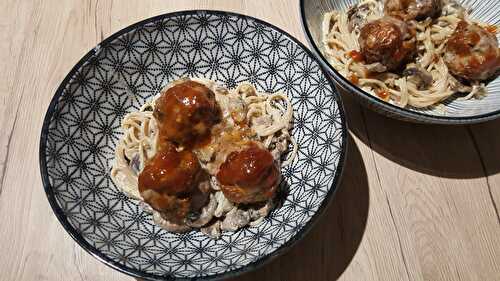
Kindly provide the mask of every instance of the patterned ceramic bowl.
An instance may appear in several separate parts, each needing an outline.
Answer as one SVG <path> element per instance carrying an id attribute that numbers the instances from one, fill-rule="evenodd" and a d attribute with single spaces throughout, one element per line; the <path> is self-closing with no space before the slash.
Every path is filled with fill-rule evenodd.
<path id="1" fill-rule="evenodd" d="M 330 79 L 323 71 L 315 57 L 297 40 L 272 25 L 250 17 L 231 13 L 211 11 L 184 11 L 151 18 L 121 30 L 104 41 L 82 58 L 62 82 L 49 106 L 42 129 L 40 148 L 40 164 L 44 187 L 55 214 L 69 234 L 88 252 L 111 267 L 136 277 L 152 280 L 188 279 L 197 278 L 209 280 L 233 276 L 260 266 L 280 254 L 303 236 L 330 200 L 339 182 L 346 151 L 346 125 L 341 101 Z M 258 226 L 224 233 L 219 240 L 212 240 L 196 230 L 182 234 L 170 233 L 153 224 L 151 216 L 138 208 L 138 202 L 128 198 L 116 188 L 109 176 L 115 146 L 121 134 L 120 121 L 126 113 L 136 110 L 146 101 L 152 98 L 168 82 L 185 76 L 210 78 L 230 88 L 243 81 L 249 81 L 260 90 L 268 92 L 284 91 L 292 101 L 294 110 L 294 124 L 293 135 L 299 146 L 298 155 L 293 164 L 283 169 L 283 205 L 275 210 Z"/>
<path id="2" fill-rule="evenodd" d="M 321 27 L 323 16 L 326 12 L 334 10 L 346 10 L 351 6 L 359 2 L 359 0 L 300 0 L 301 19 L 305 33 L 314 53 L 318 56 L 324 66 L 334 78 L 338 85 L 343 89 L 351 93 L 363 104 L 376 111 L 388 116 L 407 121 L 422 123 L 451 124 L 465 124 L 476 123 L 494 119 L 500 117 L 500 76 L 490 82 L 487 87 L 489 95 L 480 100 L 474 99 L 461 101 L 452 98 L 443 102 L 445 108 L 423 109 L 417 109 L 401 108 L 377 98 L 362 90 L 336 71 L 328 62 L 324 55 L 321 40 Z M 500 8 L 500 1 L 496 0 L 485 1 L 465 0 L 458 0 L 464 7 L 472 9 L 471 18 L 494 25 L 499 26 L 500 22 L 499 12 Z M 497 38 L 500 42 L 500 33 L 497 33 Z"/>

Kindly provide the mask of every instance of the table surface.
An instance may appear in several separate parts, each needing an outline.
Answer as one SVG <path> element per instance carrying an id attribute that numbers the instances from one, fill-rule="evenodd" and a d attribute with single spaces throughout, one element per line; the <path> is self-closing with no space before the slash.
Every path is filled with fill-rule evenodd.
<path id="1" fill-rule="evenodd" d="M 449 127 L 410 124 L 386 118 L 361 107 L 346 92 L 343 96 L 350 128 L 348 157 L 341 186 L 326 213 L 305 238 L 287 253 L 260 269 L 235 280 L 433 280 L 500 280 L 500 220 L 499 216 L 500 192 L 500 120 L 478 125 Z M 0 280 L 134 280 L 102 264 L 84 251 L 66 233 L 53 214 L 43 191 L 38 164 L 38 144 L 42 121 L 50 100 L 59 84 L 75 63 L 90 49 L 107 36 L 133 23 L 159 14 L 186 9 L 212 9 L 232 11 L 250 15 L 272 23 L 305 42 L 300 23 L 298 2 L 294 0 L 260 0 L 176 1 L 46 0 L 42 1 L 18 0 L 1 0 L 0 6 Z"/>

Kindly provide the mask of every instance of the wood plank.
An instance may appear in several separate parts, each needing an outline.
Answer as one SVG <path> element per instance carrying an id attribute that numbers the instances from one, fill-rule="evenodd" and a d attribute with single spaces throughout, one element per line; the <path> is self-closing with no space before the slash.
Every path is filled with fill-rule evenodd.
<path id="1" fill-rule="evenodd" d="M 8 154 L 8 161 L 3 180 L 3 191 L 0 197 L 0 218 L 3 226 L 0 230 L 1 243 L 0 250 L 4 254 L 0 261 L 2 280 L 120 280 L 123 275 L 105 267 L 98 271 L 92 270 L 101 264 L 82 251 L 64 231 L 51 212 L 41 185 L 38 166 L 38 138 L 43 117 L 49 101 L 59 83 L 70 68 L 93 43 L 89 36 L 88 25 L 78 21 L 86 19 L 84 7 L 79 6 L 74 3 L 54 1 L 11 1 L 17 5 L 1 11 L 9 14 L 1 18 L 10 18 L 16 21 L 15 25 L 9 26 L 10 31 L 6 36 L 15 36 L 20 31 L 23 40 L 12 41 L 9 47 L 13 56 L 8 62 L 10 67 L 2 68 L 13 72 L 6 75 L 11 84 L 7 90 L 5 108 L 1 128 L 3 133 L 5 127 L 12 126 Z M 17 115 L 12 114 L 12 109 L 18 111 Z"/>
<path id="2" fill-rule="evenodd" d="M 484 171 L 487 177 L 488 190 L 492 206 L 495 210 L 498 223 L 500 224 L 500 218 L 499 214 L 500 210 L 500 160 L 499 162 L 500 156 L 500 134 L 498 133 L 500 124 L 500 120 L 496 120 L 489 122 L 470 126 L 468 128 L 480 157 Z"/>
<path id="3" fill-rule="evenodd" d="M 370 143 L 375 152 L 376 167 L 379 172 L 381 185 L 391 211 L 405 257 L 406 263 L 409 267 L 411 280 L 490 280 L 499 274 L 496 258 L 500 256 L 500 248 L 496 246 L 500 244 L 500 230 L 495 212 L 488 193 L 488 188 L 477 152 L 466 128 L 409 124 L 386 118 L 372 112 L 365 111 Z"/>
<path id="4" fill-rule="evenodd" d="M 13 95 L 16 80 L 20 79 L 20 67 L 19 63 L 22 50 L 22 46 L 26 45 L 31 38 L 27 35 L 33 32 L 32 27 L 28 25 L 28 17 L 32 14 L 34 6 L 30 3 L 17 1 L 2 1 L 0 4 L 0 60 L 4 63 L 4 67 L 0 68 L 0 130 L 3 134 L 0 134 L 0 196 L 2 192 L 7 165 L 13 130 L 15 126 L 18 113 L 20 107 L 21 95 Z"/>

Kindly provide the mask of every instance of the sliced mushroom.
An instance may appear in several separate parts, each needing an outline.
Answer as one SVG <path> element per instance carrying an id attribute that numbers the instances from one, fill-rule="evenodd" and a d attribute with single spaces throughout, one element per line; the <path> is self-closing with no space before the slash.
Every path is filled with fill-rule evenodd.
<path id="1" fill-rule="evenodd" d="M 251 226 L 256 226 L 260 224 L 273 208 L 274 204 L 273 200 L 269 200 L 269 201 L 265 203 L 265 205 L 258 209 L 251 209 L 250 211 L 251 219 L 252 221 L 248 224 Z"/>
<path id="2" fill-rule="evenodd" d="M 228 213 L 227 213 L 225 218 L 222 222 L 221 226 L 221 230 L 226 231 L 235 231 L 244 226 L 248 225 L 250 221 L 250 215 L 248 211 L 242 210 L 235 207 Z"/>
<path id="3" fill-rule="evenodd" d="M 234 208 L 234 204 L 229 201 L 224 195 L 222 191 L 217 191 L 219 192 L 216 192 L 214 197 L 215 197 L 217 204 L 216 211 L 215 209 L 214 215 L 219 218 L 223 216 L 228 212 Z"/>
<path id="4" fill-rule="evenodd" d="M 368 21 L 373 19 L 372 14 L 373 10 L 369 6 L 374 4 L 370 2 L 365 2 L 367 3 L 361 3 L 353 6 L 349 8 L 347 12 L 348 20 L 348 27 L 350 32 L 355 31 L 359 31 L 362 26 Z"/>
<path id="5" fill-rule="evenodd" d="M 139 154 L 135 154 L 131 161 L 130 160 L 129 166 L 136 175 L 140 174 L 141 169 L 140 165 L 141 166 Z"/>
<path id="6" fill-rule="evenodd" d="M 374 62 L 376 63 L 373 63 L 365 65 L 366 69 L 371 73 L 375 72 L 376 73 L 381 73 L 387 71 L 387 67 L 382 64 L 378 62 Z"/>
<path id="7" fill-rule="evenodd" d="M 186 225 L 181 225 L 173 223 L 170 222 L 164 219 L 159 212 L 155 211 L 153 213 L 153 219 L 154 223 L 158 225 L 164 229 L 170 232 L 181 233 L 191 230 L 191 227 L 190 227 Z"/>
<path id="8" fill-rule="evenodd" d="M 403 71 L 403 75 L 407 77 L 407 81 L 414 83 L 417 87 L 417 88 L 421 90 L 426 89 L 432 85 L 433 80 L 432 76 L 428 71 L 413 64 L 414 65 L 410 65 Z"/>
<path id="9" fill-rule="evenodd" d="M 215 222 L 211 224 L 200 229 L 202 233 L 214 239 L 219 239 L 221 235 L 221 222 L 219 221 L 215 221 Z"/>
<path id="10" fill-rule="evenodd" d="M 193 227 L 200 227 L 205 225 L 211 221 L 214 215 L 215 210 L 217 206 L 217 201 L 215 198 L 214 194 L 211 194 L 210 197 L 209 202 L 206 206 L 202 208 L 200 213 L 192 215 L 197 215 L 192 218 L 188 214 L 188 218 L 186 222 L 187 225 Z"/>
<path id="11" fill-rule="evenodd" d="M 154 210 L 150 205 L 143 201 L 139 201 L 138 206 L 139 204 L 139 208 L 143 210 L 145 212 L 149 214 L 153 214 Z"/>
<path id="12" fill-rule="evenodd" d="M 465 12 L 466 14 L 466 9 L 461 5 L 455 1 L 453 0 L 451 0 L 446 3 L 445 1 L 445 3 L 442 10 L 442 14 L 443 16 L 454 15 L 458 15 L 459 18 L 464 18 Z"/>

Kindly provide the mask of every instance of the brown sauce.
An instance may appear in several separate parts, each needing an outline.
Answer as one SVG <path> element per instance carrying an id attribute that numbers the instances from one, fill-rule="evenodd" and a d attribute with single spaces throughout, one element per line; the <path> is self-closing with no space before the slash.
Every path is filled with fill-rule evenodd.
<path id="1" fill-rule="evenodd" d="M 251 144 L 246 148 L 242 150 L 230 153 L 226 160 L 221 166 L 217 176 L 218 181 L 222 184 L 222 190 L 227 198 L 231 201 L 238 203 L 253 203 L 268 200 L 273 196 L 280 178 L 279 170 L 273 157 L 270 152 L 265 149 L 259 147 L 255 144 Z"/>
<path id="2" fill-rule="evenodd" d="M 155 109 L 153 114 L 158 122 L 160 139 L 162 141 L 166 140 L 182 146 L 189 147 L 195 146 L 199 143 L 209 143 L 210 131 L 213 126 L 221 120 L 221 111 L 215 99 L 215 94 L 205 86 L 197 82 L 192 81 L 188 81 L 176 85 L 170 88 L 157 99 Z"/>
<path id="3" fill-rule="evenodd" d="M 177 151 L 174 146 L 170 145 L 164 145 L 161 150 L 157 152 L 155 156 L 146 164 L 142 172 L 139 176 L 139 191 L 143 191 L 149 189 L 170 195 L 177 195 L 191 192 L 196 184 L 199 180 L 202 171 L 195 154 L 188 150 Z"/>
<path id="4" fill-rule="evenodd" d="M 161 148 L 152 159 L 148 161 L 138 178 L 138 187 L 142 197 L 151 207 L 173 222 L 180 223 L 191 211 L 199 208 L 201 206 L 193 206 L 191 198 L 196 195 L 199 198 L 206 199 L 207 195 L 203 194 L 198 188 L 199 183 L 205 179 L 205 174 L 200 165 L 196 156 L 190 150 L 177 151 L 174 145 L 170 143 L 164 143 Z"/>

